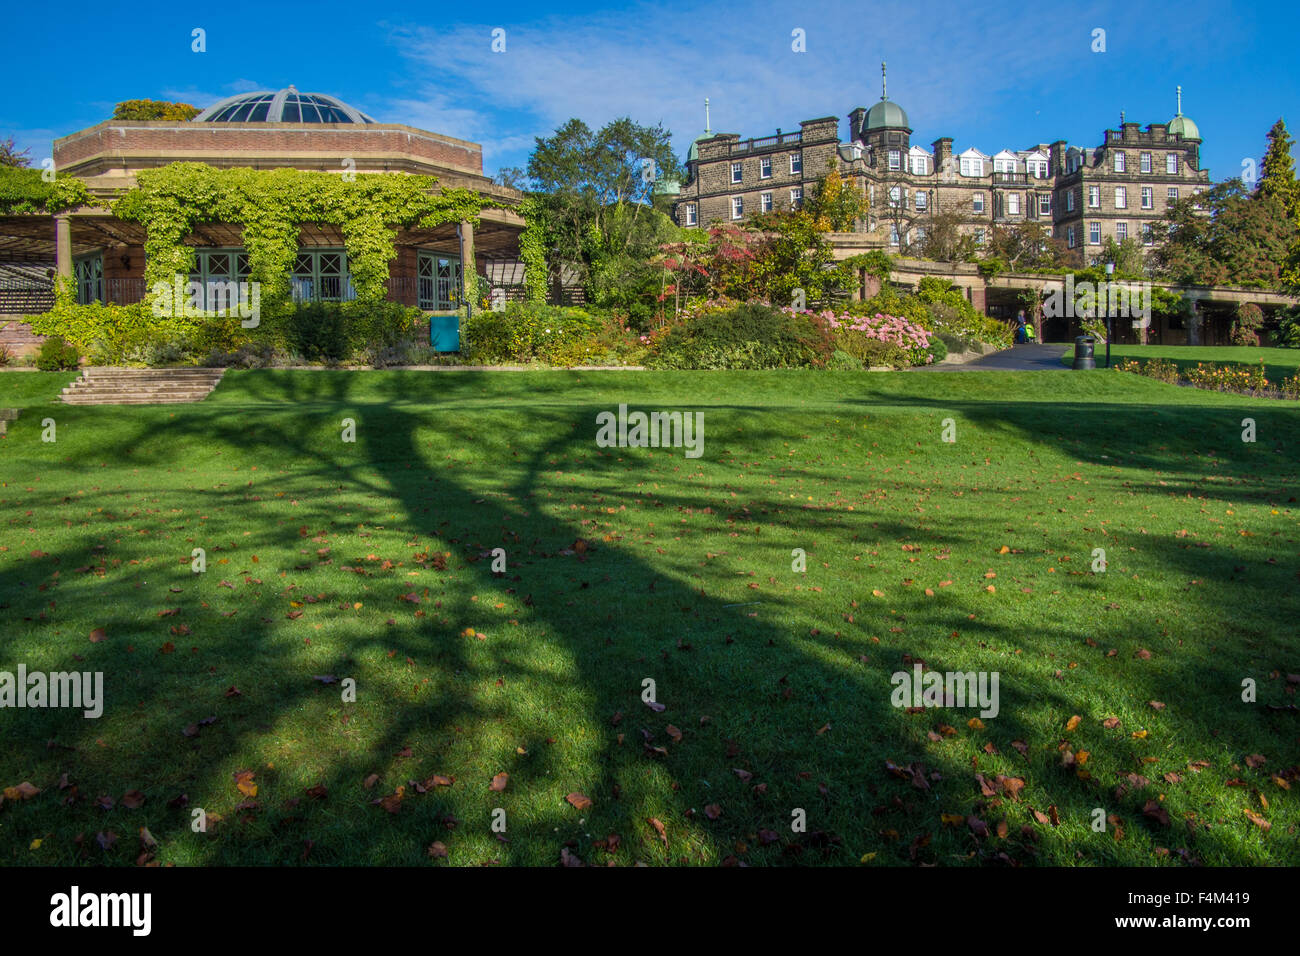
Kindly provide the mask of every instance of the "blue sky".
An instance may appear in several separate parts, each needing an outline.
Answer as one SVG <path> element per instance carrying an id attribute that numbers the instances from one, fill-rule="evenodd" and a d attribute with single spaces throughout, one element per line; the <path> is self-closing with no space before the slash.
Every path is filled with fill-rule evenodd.
<path id="1" fill-rule="evenodd" d="M 1201 159 L 1216 180 L 1240 174 L 1243 158 L 1262 156 L 1265 132 L 1280 115 L 1300 129 L 1300 60 L 1295 56 L 1300 18 L 1295 3 L 1151 2 L 980 5 L 939 0 L 906 3 L 768 2 L 737 4 L 582 2 L 549 7 L 506 0 L 483 6 L 396 2 L 226 3 L 204 7 L 139 1 L 122 7 L 72 0 L 54 16 L 38 4 L 18 4 L 5 12 L 7 83 L 0 97 L 0 140 L 12 136 L 40 163 L 54 138 L 107 119 L 116 101 L 134 98 L 179 99 L 201 107 L 236 92 L 287 86 L 335 94 L 382 121 L 399 122 L 483 143 L 485 172 L 525 163 L 534 140 L 574 115 L 595 126 L 620 115 L 670 128 L 679 156 L 703 127 L 703 99 L 711 98 L 713 130 L 760 137 L 810 118 L 837 115 L 847 137 L 846 113 L 880 98 L 880 60 L 889 60 L 889 96 L 908 111 L 915 142 L 927 146 L 941 134 L 989 153 L 1057 139 L 1092 147 L 1124 109 L 1130 122 L 1165 122 L 1175 114 L 1175 86 L 1182 84 L 1184 113 L 1197 121 L 1205 141 Z M 206 29 L 207 52 L 191 52 L 191 30 Z M 491 33 L 505 29 L 506 52 L 491 52 Z M 806 53 L 791 51 L 794 29 L 806 31 Z M 1105 30 L 1105 52 L 1092 52 L 1096 29 Z"/>

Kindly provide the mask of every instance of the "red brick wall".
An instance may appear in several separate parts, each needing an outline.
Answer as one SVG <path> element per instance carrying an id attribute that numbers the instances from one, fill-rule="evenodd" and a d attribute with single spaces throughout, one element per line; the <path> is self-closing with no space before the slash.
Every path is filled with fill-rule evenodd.
<path id="1" fill-rule="evenodd" d="M 54 141 L 55 168 L 66 169 L 95 156 L 205 151 L 229 154 L 256 153 L 289 157 L 305 153 L 329 152 L 342 156 L 413 155 L 434 164 L 460 168 L 482 175 L 482 149 L 476 144 L 393 125 L 357 125 L 184 123 L 107 122 Z"/>

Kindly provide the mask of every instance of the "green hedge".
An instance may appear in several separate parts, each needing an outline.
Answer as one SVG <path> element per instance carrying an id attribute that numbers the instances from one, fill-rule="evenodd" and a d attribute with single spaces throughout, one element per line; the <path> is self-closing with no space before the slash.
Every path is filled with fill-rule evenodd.
<path id="1" fill-rule="evenodd" d="M 145 302 L 131 305 L 77 304 L 62 300 L 48 312 L 30 320 L 35 333 L 61 336 L 89 356 L 93 364 L 109 365 L 203 363 L 250 348 L 281 360 L 302 360 L 310 362 L 338 362 L 363 359 L 374 350 L 405 344 L 416 334 L 420 311 L 394 303 L 313 303 L 263 310 L 257 326 L 245 329 L 238 318 L 214 316 L 155 316 Z"/>
<path id="2" fill-rule="evenodd" d="M 757 369 L 826 366 L 836 350 L 835 342 L 825 321 L 813 313 L 792 312 L 757 304 L 745 304 L 723 311 L 713 311 L 689 318 L 673 327 L 657 341 L 655 349 L 646 363 L 654 367 L 678 369 Z"/>

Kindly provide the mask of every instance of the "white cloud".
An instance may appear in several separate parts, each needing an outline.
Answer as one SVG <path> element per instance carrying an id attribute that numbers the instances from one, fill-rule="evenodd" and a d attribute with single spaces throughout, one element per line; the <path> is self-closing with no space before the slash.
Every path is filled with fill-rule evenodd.
<path id="1" fill-rule="evenodd" d="M 801 5 L 793 14 L 770 2 L 734 11 L 715 8 L 676 11 L 659 6 L 579 18 L 554 15 L 512 27 L 510 22 L 451 28 L 398 27 L 393 42 L 430 80 L 415 87 L 408 98 L 392 103 L 395 122 L 398 108 L 414 111 L 428 128 L 482 142 L 489 153 L 511 153 L 522 129 L 544 135 L 574 115 L 596 127 L 622 114 L 644 123 L 662 122 L 673 132 L 678 151 L 703 130 L 705 96 L 711 100 L 713 130 L 763 136 L 777 126 L 794 131 L 799 121 L 828 114 L 842 118 L 855 106 L 869 106 L 880 97 L 880 58 L 888 55 L 891 98 L 904 105 L 919 136 L 940 135 L 951 118 L 980 108 L 1000 92 L 1033 81 L 1037 72 L 1051 68 L 1053 30 L 1040 13 L 1030 25 L 1016 10 L 949 10 L 939 33 L 930 10 L 897 2 L 867 9 L 858 4 Z M 491 52 L 491 30 L 498 25 L 506 28 L 506 53 Z M 798 26 L 806 31 L 807 54 L 791 52 L 791 31 Z"/>

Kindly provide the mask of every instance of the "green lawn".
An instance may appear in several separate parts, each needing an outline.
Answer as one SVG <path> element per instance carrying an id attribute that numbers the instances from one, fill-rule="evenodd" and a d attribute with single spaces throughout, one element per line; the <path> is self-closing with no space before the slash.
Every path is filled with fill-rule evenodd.
<path id="1" fill-rule="evenodd" d="M 1240 363 L 1256 365 L 1263 359 L 1269 380 L 1275 383 L 1296 373 L 1300 368 L 1300 349 L 1227 346 L 1222 347 L 1153 345 L 1144 346 L 1116 344 L 1111 347 L 1112 365 L 1129 358 L 1144 361 L 1157 358 L 1173 361 L 1180 369 L 1194 368 L 1197 363 L 1211 364 Z M 1099 367 L 1104 363 L 1105 342 L 1097 342 L 1094 350 Z M 1072 344 L 1062 357 L 1063 365 L 1072 366 L 1074 351 Z"/>
<path id="2" fill-rule="evenodd" d="M 52 405 L 61 376 L 0 375 L 0 389 L 47 387 L 0 442 L 0 605 L 5 623 L 2 669 L 103 671 L 107 703 L 98 721 L 67 710 L 0 710 L 0 785 L 29 781 L 43 792 L 0 805 L 0 861 L 5 864 L 136 863 L 147 826 L 158 863 L 195 864 L 558 864 L 563 849 L 590 863 L 722 863 L 1169 865 L 1300 864 L 1300 721 L 1288 675 L 1299 674 L 1296 497 L 1300 408 L 1118 375 L 778 373 L 462 373 L 232 372 L 201 405 L 93 408 Z M 890 677 L 918 660 L 932 670 L 999 673 L 1000 714 L 971 724 L 975 710 L 895 708 Z M 704 412 L 705 453 L 596 447 L 596 415 L 618 407 Z M 356 703 L 319 677 L 355 678 Z M 654 680 L 661 713 L 641 701 L 644 680 Z M 41 442 L 41 417 L 57 419 L 57 443 Z M 1096 808 L 1118 820 L 1100 834 L 1090 827 Z M 206 548 L 207 572 L 191 572 L 191 549 Z M 1241 442 L 1242 418 L 1256 420 L 1258 442 Z M 506 549 L 507 572 L 493 574 L 491 548 Z M 207 811 L 208 833 L 191 831 L 193 809 Z M 794 548 L 807 551 L 807 573 L 791 572 Z M 1258 702 L 1241 702 L 1244 679 L 1258 682 Z M 806 812 L 808 833 L 791 832 L 792 811 Z M 1109 569 L 1093 573 L 1093 549 L 1105 548 Z M 345 417 L 356 421 L 356 443 L 340 440 Z M 493 809 L 505 810 L 505 833 L 491 830 Z M 950 417 L 957 441 L 939 440 Z"/>

